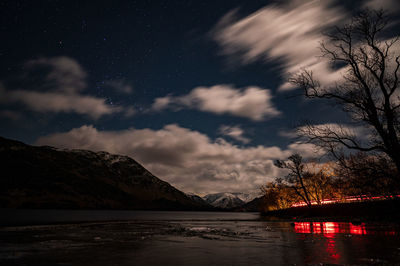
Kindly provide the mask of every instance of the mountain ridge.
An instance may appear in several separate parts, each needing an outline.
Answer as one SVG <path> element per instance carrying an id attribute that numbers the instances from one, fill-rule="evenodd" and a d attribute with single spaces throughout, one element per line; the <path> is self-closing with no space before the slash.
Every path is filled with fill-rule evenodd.
<path id="1" fill-rule="evenodd" d="M 117 155 L 102 151 L 96 152 L 85 150 L 76 150 L 59 149 L 48 146 L 32 146 L 16 141 L 0 137 L 0 160 L 3 172 L 0 182 L 0 208 L 42 208 L 97 209 L 138 209 L 161 210 L 203 210 L 207 207 L 192 200 L 183 193 L 166 182 L 156 177 L 133 159 L 127 156 Z"/>
<path id="2" fill-rule="evenodd" d="M 254 197 L 253 198 L 250 194 L 235 192 L 223 192 L 219 193 L 214 193 L 206 195 L 203 198 L 207 203 L 217 208 L 228 209 L 236 208 L 241 206 L 252 200 Z"/>

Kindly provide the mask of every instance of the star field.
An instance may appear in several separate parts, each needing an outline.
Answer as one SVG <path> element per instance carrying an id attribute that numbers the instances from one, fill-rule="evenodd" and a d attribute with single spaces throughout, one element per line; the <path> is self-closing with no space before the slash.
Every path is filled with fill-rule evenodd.
<path id="1" fill-rule="evenodd" d="M 307 58 L 318 58 L 310 47 L 318 48 L 321 32 L 341 22 L 353 12 L 376 1 L 356 1 L 349 3 L 342 1 L 234 1 L 94 1 L 0 1 L 0 33 L 2 37 L 0 48 L 0 135 L 32 144 L 108 151 L 132 156 L 159 177 L 188 192 L 203 193 L 229 191 L 258 191 L 259 186 L 279 173 L 271 162 L 295 152 L 301 152 L 312 158 L 309 146 L 302 146 L 288 135 L 305 119 L 320 123 L 347 123 L 348 119 L 341 111 L 323 101 L 311 102 L 295 96 L 300 93 L 294 88 L 282 90 L 289 73 L 307 62 L 294 48 L 307 43 L 304 54 Z M 331 18 L 323 23 L 317 23 L 319 17 L 315 10 Z M 285 35 L 286 27 L 284 23 L 300 29 Z M 387 1 L 393 16 L 399 16 L 391 1 Z M 285 41 L 294 36 L 298 42 L 287 45 Z M 333 75 L 333 70 L 327 67 L 324 75 Z"/>

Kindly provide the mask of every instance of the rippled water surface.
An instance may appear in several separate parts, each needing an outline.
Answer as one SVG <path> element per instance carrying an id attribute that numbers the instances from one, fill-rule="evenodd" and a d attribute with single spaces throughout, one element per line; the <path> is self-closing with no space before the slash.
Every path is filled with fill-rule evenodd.
<path id="1" fill-rule="evenodd" d="M 0 265 L 318 265 L 322 264 L 371 265 L 400 265 L 400 231 L 398 224 L 384 224 L 320 222 L 280 222 L 263 221 L 257 213 L 152 212 L 90 211 L 17 211 L 3 211 L 2 220 L 4 226 L 0 228 Z M 69 222 L 63 225 L 53 223 Z M 20 226 L 11 226 L 15 222 Z"/>

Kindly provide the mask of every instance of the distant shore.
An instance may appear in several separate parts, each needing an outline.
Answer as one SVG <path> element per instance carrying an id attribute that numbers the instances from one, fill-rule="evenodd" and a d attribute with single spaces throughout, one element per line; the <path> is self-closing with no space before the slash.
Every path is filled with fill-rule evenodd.
<path id="1" fill-rule="evenodd" d="M 272 220 L 276 219 L 281 220 L 286 220 L 307 221 L 312 220 L 327 221 L 325 220 L 334 221 L 348 221 L 363 222 L 370 221 L 368 222 L 379 221 L 398 222 L 400 219 L 400 199 L 396 199 L 392 200 L 367 201 L 363 202 L 340 203 L 321 205 L 320 206 L 314 205 L 310 207 L 305 206 L 265 212 L 261 212 L 261 215 L 265 218 Z"/>

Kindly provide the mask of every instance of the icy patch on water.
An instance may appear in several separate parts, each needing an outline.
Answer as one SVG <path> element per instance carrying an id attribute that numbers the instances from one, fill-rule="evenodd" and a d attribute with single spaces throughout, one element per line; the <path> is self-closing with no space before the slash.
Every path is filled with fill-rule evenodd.
<path id="1" fill-rule="evenodd" d="M 246 226 L 241 226 L 240 224 L 230 223 L 228 224 L 232 226 L 224 226 L 225 223 L 217 222 L 219 223 L 210 223 L 206 225 L 203 223 L 192 223 L 169 223 L 168 228 L 165 232 L 161 232 L 162 235 L 167 234 L 171 234 L 184 237 L 197 237 L 205 239 L 217 240 L 234 241 L 238 241 L 244 239 L 252 239 L 254 240 L 261 239 L 263 238 L 258 234 L 268 232 L 259 227 L 257 231 Z"/>
<path id="2" fill-rule="evenodd" d="M 187 228 L 187 230 L 191 231 L 204 232 L 208 232 L 212 230 L 211 228 L 207 227 L 193 227 L 191 228 Z"/>

